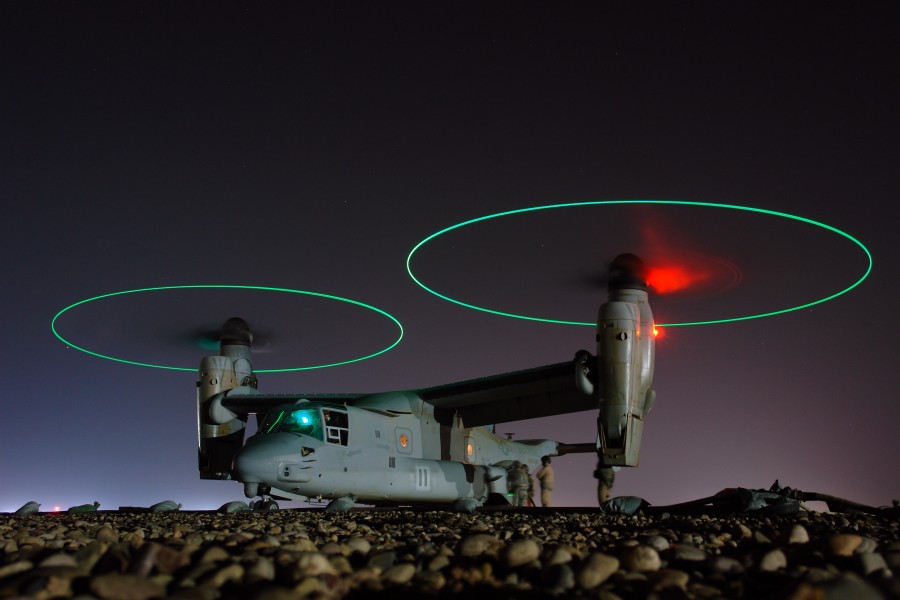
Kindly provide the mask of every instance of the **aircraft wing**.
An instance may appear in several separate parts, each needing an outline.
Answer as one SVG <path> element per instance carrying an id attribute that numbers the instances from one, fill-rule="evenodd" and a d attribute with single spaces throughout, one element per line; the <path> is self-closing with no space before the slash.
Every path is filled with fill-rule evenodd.
<path id="1" fill-rule="evenodd" d="M 434 405 L 436 418 L 440 422 L 449 424 L 457 411 L 465 427 L 473 427 L 588 410 L 598 408 L 596 399 L 580 391 L 576 384 L 576 369 L 575 360 L 556 364 L 418 390 L 419 396 L 426 402 Z"/>
<path id="2" fill-rule="evenodd" d="M 226 393 L 220 404 L 236 414 L 246 415 L 252 413 L 263 414 L 279 405 L 292 403 L 301 399 L 323 402 L 331 402 L 337 404 L 345 404 L 364 395 L 365 394 L 336 394 L 330 393 L 308 394 L 290 394 L 236 393 Z M 237 387 L 234 391 L 241 389 Z"/>

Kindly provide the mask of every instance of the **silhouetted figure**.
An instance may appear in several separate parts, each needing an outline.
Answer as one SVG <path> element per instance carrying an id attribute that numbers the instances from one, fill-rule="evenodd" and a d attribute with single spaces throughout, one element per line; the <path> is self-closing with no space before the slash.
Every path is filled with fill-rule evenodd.
<path id="1" fill-rule="evenodd" d="M 546 455 L 541 458 L 542 466 L 535 475 L 540 484 L 541 492 L 541 507 L 548 507 L 552 505 L 552 492 L 555 480 L 554 471 L 551 465 L 551 458 Z"/>
<path id="2" fill-rule="evenodd" d="M 513 506 L 527 506 L 528 486 L 529 477 L 527 473 L 522 471 L 520 461 L 514 461 L 511 466 L 508 472 L 508 487 L 513 496 Z"/>
<path id="3" fill-rule="evenodd" d="M 526 506 L 532 507 L 536 506 L 534 499 L 534 488 L 535 490 L 534 480 L 527 465 L 523 464 L 519 467 L 526 476 L 528 484 L 527 489 L 527 497 Z"/>

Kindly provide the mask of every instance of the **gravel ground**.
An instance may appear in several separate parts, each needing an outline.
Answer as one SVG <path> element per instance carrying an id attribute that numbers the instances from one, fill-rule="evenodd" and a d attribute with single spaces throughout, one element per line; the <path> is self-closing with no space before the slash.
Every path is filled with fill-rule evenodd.
<path id="1" fill-rule="evenodd" d="M 346 513 L 327 513 L 319 509 L 222 513 L 198 512 L 131 513 L 104 511 L 77 514 L 43 513 L 21 516 L 0 513 L 0 598 L 113 598 L 117 599 L 178 598 L 253 598 L 263 600 L 302 598 L 444 597 L 470 593 L 489 594 L 491 598 L 787 598 L 805 600 L 828 598 L 900 598 L 900 523 L 895 519 L 871 515 L 799 511 L 791 516 L 638 514 L 634 516 L 604 515 L 596 509 L 533 509 L 464 513 L 417 510 L 356 510 Z"/>

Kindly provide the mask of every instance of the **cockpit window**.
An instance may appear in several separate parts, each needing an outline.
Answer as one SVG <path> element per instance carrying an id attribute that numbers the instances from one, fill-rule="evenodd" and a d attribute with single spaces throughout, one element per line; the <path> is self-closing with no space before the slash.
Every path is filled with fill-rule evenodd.
<path id="1" fill-rule="evenodd" d="M 326 442 L 346 446 L 348 445 L 348 417 L 345 411 L 322 409 L 325 423 L 326 438 Z"/>
<path id="2" fill-rule="evenodd" d="M 318 408 L 294 409 L 274 410 L 267 414 L 259 430 L 266 433 L 284 432 L 308 436 L 323 441 L 323 431 L 321 414 Z"/>

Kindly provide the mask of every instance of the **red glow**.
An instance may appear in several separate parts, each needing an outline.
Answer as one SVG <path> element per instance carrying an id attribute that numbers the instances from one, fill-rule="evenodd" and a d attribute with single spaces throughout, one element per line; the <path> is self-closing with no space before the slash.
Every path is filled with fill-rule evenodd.
<path id="1" fill-rule="evenodd" d="M 662 331 L 658 328 L 655 325 L 653 328 L 653 335 L 654 337 L 658 337 L 661 335 Z"/>
<path id="2" fill-rule="evenodd" d="M 684 267 L 677 265 L 667 265 L 665 266 L 653 266 L 648 269 L 647 278 L 648 285 L 653 288 L 655 292 L 662 294 L 680 291 L 709 278 L 709 274 L 701 271 L 691 271 Z"/>

